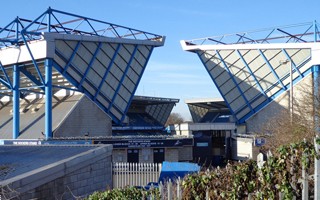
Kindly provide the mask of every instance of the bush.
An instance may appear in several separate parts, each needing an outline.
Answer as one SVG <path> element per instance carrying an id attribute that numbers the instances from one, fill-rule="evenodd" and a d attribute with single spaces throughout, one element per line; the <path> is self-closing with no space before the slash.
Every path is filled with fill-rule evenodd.
<path id="1" fill-rule="evenodd" d="M 137 200 L 142 200 L 146 199 L 151 196 L 153 196 L 155 200 L 156 199 L 160 199 L 160 194 L 158 189 L 152 189 L 147 191 L 143 189 L 141 189 L 134 187 L 126 187 L 128 188 L 121 189 L 117 189 L 109 190 L 102 192 L 95 192 L 86 199 L 89 200 Z"/>

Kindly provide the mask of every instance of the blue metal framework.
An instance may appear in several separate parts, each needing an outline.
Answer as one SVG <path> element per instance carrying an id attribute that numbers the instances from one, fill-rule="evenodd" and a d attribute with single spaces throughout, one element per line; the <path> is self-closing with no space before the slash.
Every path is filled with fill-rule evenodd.
<path id="1" fill-rule="evenodd" d="M 246 32 L 182 41 L 182 46 L 184 50 L 196 53 L 204 65 L 232 113 L 236 118 L 238 124 L 243 123 L 254 114 L 258 112 L 285 91 L 289 89 L 288 77 L 289 72 L 288 67 L 283 66 L 279 61 L 286 58 L 292 66 L 292 72 L 295 76 L 293 80 L 293 85 L 312 72 L 310 65 L 312 46 L 307 44 L 301 45 L 285 45 L 282 47 L 278 45 L 269 46 L 268 44 L 290 43 L 309 43 L 320 42 L 318 23 L 315 21 L 310 23 L 305 23 Z M 227 80 L 222 83 L 217 84 L 216 78 L 223 74 L 222 69 L 231 76 L 224 75 L 223 77 Z M 202 56 L 207 52 L 215 52 L 216 56 Z M 235 91 L 234 96 L 227 100 L 227 93 Z M 224 57 L 221 56 L 220 52 L 231 53 Z M 227 87 L 224 85 L 228 80 L 231 85 Z M 235 74 L 230 70 L 234 68 L 237 69 Z M 236 105 L 232 103 L 237 100 L 241 100 Z M 246 84 L 241 85 L 244 81 L 251 81 Z M 212 67 L 215 63 L 220 68 Z M 236 81 L 235 77 L 239 78 L 240 82 Z M 214 60 L 219 60 L 218 65 Z M 243 54 L 241 50 L 248 52 Z M 239 65 L 239 60 L 243 63 Z M 245 65 L 244 69 L 240 65 Z M 291 50 L 290 54 L 288 53 L 290 48 Z M 237 87 L 237 91 L 233 90 Z"/>
<path id="2" fill-rule="evenodd" d="M 144 66 L 143 67 L 141 74 L 143 74 L 146 68 L 146 66 L 150 58 L 153 51 L 154 47 L 151 47 L 149 54 L 147 58 Z M 126 114 L 129 108 L 133 98 L 135 97 L 133 95 L 130 99 L 128 104 L 125 110 L 125 112 Z M 137 83 L 136 84 L 137 86 L 140 82 L 142 77 L 141 75 L 138 79 Z M 133 92 L 134 93 L 135 93 L 137 88 L 136 86 Z M 122 121 L 124 120 L 125 116 L 123 116 L 121 120 Z"/>
<path id="3" fill-rule="evenodd" d="M 235 85 L 240 94 L 246 103 L 249 107 L 251 113 L 252 112 L 253 114 L 253 109 L 249 103 L 249 102 L 244 93 L 241 89 L 238 84 L 234 78 L 234 77 L 230 71 L 226 63 L 220 54 L 219 51 L 215 50 L 217 51 L 215 51 L 219 58 L 221 62 L 222 62 L 225 69 L 228 73 L 231 79 Z"/>
<path id="4" fill-rule="evenodd" d="M 219 45 L 242 44 L 259 44 L 282 43 L 297 43 L 316 42 L 320 41 L 319 36 L 320 34 L 318 26 L 319 26 L 319 23 L 315 21 L 309 22 L 278 27 L 275 27 L 262 29 L 231 34 L 227 34 L 218 36 L 208 37 L 184 41 L 189 45 Z"/>
<path id="5" fill-rule="evenodd" d="M 87 68 L 80 82 L 73 79 L 67 72 L 68 68 L 72 66 L 73 59 L 76 55 L 78 50 L 81 45 L 81 40 L 77 43 L 75 48 L 65 67 L 63 69 L 56 63 L 51 58 L 47 58 L 41 61 L 35 59 L 32 51 L 30 48 L 30 42 L 36 40 L 41 40 L 44 32 L 53 32 L 61 34 L 67 34 L 87 36 L 97 36 L 136 40 L 144 40 L 162 42 L 163 36 L 131 28 L 107 22 L 61 11 L 53 9 L 49 7 L 47 10 L 34 20 L 30 20 L 18 17 L 6 26 L 0 29 L 0 48 L 25 46 L 31 58 L 32 63 L 27 67 L 22 63 L 17 63 L 12 66 L 3 66 L 0 59 L 0 84 L 8 88 L 7 90 L 0 89 L 1 95 L 9 96 L 13 96 L 13 139 L 19 138 L 19 99 L 25 95 L 21 92 L 28 93 L 40 93 L 45 94 L 45 138 L 48 139 L 52 137 L 52 95 L 54 88 L 60 88 L 79 91 L 84 93 L 89 96 L 101 107 L 100 103 L 96 100 L 101 88 L 120 49 L 124 45 L 119 44 L 97 90 L 94 96 L 85 90 L 82 86 L 100 50 L 102 43 L 99 43 Z M 71 87 L 66 87 L 53 84 L 52 77 L 53 70 L 57 70 L 65 79 L 71 83 Z M 22 74 L 23 78 L 29 80 L 28 84 L 20 84 Z M 129 67 L 131 62 L 134 58 L 133 54 L 127 68 Z M 123 80 L 119 84 L 117 91 L 119 90 Z M 105 111 L 112 115 L 107 109 Z M 134 52 L 137 52 L 137 45 Z M 7 73 L 10 68 L 11 73 Z M 116 123 L 121 123 L 123 119 Z M 60 19 L 64 19 L 63 23 Z M 132 96 L 129 101 L 132 100 Z M 129 106 L 126 109 L 127 112 Z"/>
<path id="6" fill-rule="evenodd" d="M 216 87 L 218 90 L 221 95 L 222 93 L 222 92 L 220 88 L 215 79 L 211 76 L 210 76 L 212 80 L 216 86 Z M 201 61 L 204 66 L 206 66 L 206 64 L 201 58 L 201 53 L 200 51 L 196 51 L 197 54 Z M 229 108 L 231 108 L 231 107 L 228 101 L 227 101 L 225 96 L 223 94 L 222 97 L 226 103 Z M 236 117 L 235 113 L 233 109 L 230 109 L 230 110 L 232 114 L 235 118 L 237 120 L 238 120 L 237 115 Z M 207 72 L 210 74 L 211 74 L 207 67 L 206 68 Z"/>
<path id="7" fill-rule="evenodd" d="M 267 65 L 272 73 L 275 77 L 280 85 L 281 85 L 283 89 L 287 89 L 286 88 L 280 78 L 277 74 L 268 60 L 265 56 L 261 49 L 258 49 L 259 52 L 261 56 L 264 60 Z"/>
<path id="8" fill-rule="evenodd" d="M 236 50 L 238 55 L 248 71 L 249 71 L 251 77 L 252 76 L 254 78 L 255 82 L 259 89 L 261 93 L 264 93 L 262 94 L 266 95 L 262 87 L 257 79 L 254 75 L 252 71 L 247 63 L 244 59 L 239 50 Z"/>

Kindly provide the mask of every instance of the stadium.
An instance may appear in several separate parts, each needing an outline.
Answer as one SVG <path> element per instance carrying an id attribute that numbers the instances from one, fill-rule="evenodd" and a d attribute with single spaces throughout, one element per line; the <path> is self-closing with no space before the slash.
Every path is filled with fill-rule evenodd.
<path id="1" fill-rule="evenodd" d="M 159 35 L 50 8 L 33 20 L 18 17 L 0 30 L 0 135 L 1 169 L 0 184 L 4 198 L 14 198 L 16 194 L 23 199 L 52 197 L 62 198 L 68 186 L 70 191 L 64 198 L 68 199 L 75 195 L 87 194 L 112 186 L 112 162 L 152 162 L 161 163 L 165 160 L 172 161 L 185 161 L 192 160 L 192 152 L 193 138 L 184 136 L 176 137 L 168 134 L 164 125 L 178 99 L 135 96 L 135 93 L 153 50 L 164 45 L 165 37 Z M 11 186 L 7 192 L 3 186 Z"/>
<path id="2" fill-rule="evenodd" d="M 318 24 L 315 22 L 198 39 L 180 41 L 183 50 L 196 54 L 207 71 L 222 98 L 194 99 L 184 100 L 189 108 L 193 122 L 164 126 L 173 108 L 181 100 L 164 97 L 137 96 L 135 93 L 154 49 L 165 44 L 165 36 L 151 33 L 50 8 L 33 20 L 18 17 L 0 30 L 0 152 L 4 152 L 0 161 L 1 170 L 5 170 L 5 176 L 0 176 L 0 186 L 10 186 L 22 199 L 41 198 L 50 195 L 61 199 L 67 185 L 70 192 L 64 198 L 72 198 L 71 194 L 83 195 L 112 186 L 112 163 L 160 163 L 164 161 L 193 162 L 210 165 L 222 165 L 226 159 L 239 160 L 255 158 L 259 148 L 265 141 L 254 134 L 262 132 L 264 123 L 284 110 L 289 110 L 291 114 L 295 112 L 295 105 L 302 95 L 300 87 L 317 97 L 319 85 L 319 37 Z M 16 194 L 10 190 L 7 197 L 14 198 Z M 317 126 L 318 116 L 314 115 L 312 120 Z M 313 107 L 317 110 L 317 104 L 315 99 Z M 308 83 L 313 87 L 304 87 Z"/>
<path id="3" fill-rule="evenodd" d="M 304 82 L 312 82 L 313 87 L 305 88 L 317 96 L 318 88 L 319 58 L 317 57 L 319 34 L 317 21 L 311 23 L 307 23 L 240 33 L 197 39 L 181 41 L 182 48 L 186 51 L 195 53 L 200 59 L 225 102 L 234 119 L 234 121 L 238 126 L 245 125 L 245 133 L 256 132 L 261 131 L 261 127 L 268 118 L 274 115 L 279 111 L 285 109 L 292 111 L 295 100 L 298 101 L 300 93 L 298 89 L 298 85 Z"/>

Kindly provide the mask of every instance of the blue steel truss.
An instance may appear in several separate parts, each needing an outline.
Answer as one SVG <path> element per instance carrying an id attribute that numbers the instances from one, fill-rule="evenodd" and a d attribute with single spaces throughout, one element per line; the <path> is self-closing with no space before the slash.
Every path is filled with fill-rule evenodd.
<path id="1" fill-rule="evenodd" d="M 297 43 L 316 42 L 320 41 L 319 23 L 315 21 L 309 22 L 278 27 L 275 27 L 257 30 L 250 31 L 231 34 L 228 34 L 217 36 L 208 37 L 190 40 L 185 41 L 187 45 L 217 45 L 240 44 L 259 44 L 282 43 Z"/>
<path id="2" fill-rule="evenodd" d="M 108 37 L 132 39 L 149 40 L 161 40 L 163 36 L 139 30 L 95 19 L 82 16 L 61 11 L 53 9 L 49 7 L 46 11 L 34 20 L 30 20 L 18 17 L 6 26 L 4 28 L 0 28 L 0 48 L 5 46 L 16 45 L 20 43 L 25 43 L 33 40 L 37 40 L 41 39 L 42 32 L 55 32 L 61 34 L 83 35 L 94 36 L 103 36 Z M 64 19 L 63 23 L 60 19 Z M 68 21 L 64 20 L 68 19 Z"/>
<path id="3" fill-rule="evenodd" d="M 264 49 L 256 48 L 251 45 L 249 49 L 257 52 L 254 56 L 253 60 L 260 57 L 262 63 L 253 72 L 250 65 L 245 58 L 245 54 L 241 53 L 237 46 L 226 48 L 223 45 L 248 44 L 261 44 L 284 43 L 311 43 L 320 42 L 318 23 L 316 21 L 309 23 L 305 23 L 259 30 L 219 36 L 209 37 L 184 41 L 186 47 L 185 50 L 196 53 L 205 67 L 225 101 L 230 110 L 235 117 L 238 124 L 243 123 L 254 114 L 258 112 L 285 91 L 289 89 L 289 83 L 286 82 L 290 72 L 278 72 L 281 63 L 275 65 L 273 58 L 267 58 Z M 311 54 L 296 64 L 293 58 L 298 51 L 291 56 L 284 47 L 274 56 L 281 54 L 282 58 L 286 58 L 292 67 L 292 73 L 295 73 L 297 76 L 293 78 L 293 85 L 311 73 L 317 73 L 314 66 L 307 69 L 304 67 L 311 59 Z M 250 89 L 244 90 L 239 86 L 241 82 L 247 80 L 247 77 L 239 83 L 232 77 L 237 75 L 230 71 L 229 66 L 232 66 L 240 60 L 244 66 L 246 73 L 251 77 L 255 84 L 250 86 L 255 88 L 259 93 L 254 96 L 245 93 Z M 234 85 L 228 89 L 227 93 L 222 93 L 220 86 L 222 86 L 225 82 L 217 84 L 215 77 L 212 73 L 210 67 L 207 62 L 213 59 L 219 60 L 221 64 L 217 64 L 229 74 L 228 78 Z M 229 54 L 223 58 L 219 52 L 224 50 L 227 52 L 231 50 L 231 54 L 238 54 L 238 59 L 233 55 L 233 63 L 227 63 Z M 241 95 L 235 97 L 231 100 L 227 101 L 225 96 L 235 87 Z M 256 71 L 260 70 L 264 66 L 270 71 L 260 78 L 256 77 Z M 260 81 L 265 81 L 267 76 L 274 77 L 275 82 L 271 82 L 267 85 L 262 86 Z M 208 50 L 214 51 L 216 56 L 206 57 L 201 56 Z M 239 99 L 243 99 L 244 103 L 239 106 L 234 107 L 230 104 Z M 249 111 L 243 111 L 249 107 Z M 202 49 L 202 45 L 205 47 Z"/>
<path id="4" fill-rule="evenodd" d="M 67 34 L 89 36 L 95 36 L 128 39 L 136 40 L 163 41 L 163 36 L 131 28 L 66 12 L 53 9 L 49 7 L 45 12 L 35 19 L 31 20 L 18 17 L 4 27 L 0 29 L 0 48 L 25 46 L 31 58 L 32 63 L 27 68 L 22 64 L 16 64 L 13 66 L 3 66 L 0 59 L 0 84 L 5 86 L 8 90 L 0 90 L 0 95 L 13 96 L 13 138 L 16 139 L 19 135 L 19 121 L 20 117 L 19 110 L 19 99 L 24 97 L 24 93 L 40 93 L 45 94 L 46 98 L 45 115 L 45 124 L 46 122 L 45 135 L 46 139 L 52 137 L 52 98 L 53 88 L 59 88 L 74 90 L 84 93 L 97 103 L 98 107 L 103 107 L 96 99 L 102 87 L 102 81 L 94 95 L 91 94 L 82 87 L 86 77 L 100 49 L 102 43 L 99 44 L 80 82 L 79 83 L 67 74 L 67 70 L 72 64 L 73 59 L 82 43 L 78 42 L 71 57 L 67 60 L 67 64 L 63 70 L 56 62 L 49 58 L 40 61 L 35 59 L 29 45 L 31 41 L 42 39 L 43 32 L 52 32 L 62 34 Z M 53 84 L 52 79 L 52 70 L 54 69 L 62 74 L 65 79 L 71 83 L 71 87 L 66 87 Z M 119 50 L 122 45 L 119 44 L 114 54 L 110 64 L 101 80 L 105 81 L 114 60 Z M 29 84 L 20 85 L 21 74 L 23 78 L 29 80 Z M 147 63 L 153 48 L 152 46 L 145 63 Z M 128 69 L 134 56 L 133 54 L 127 68 Z M 116 123 L 122 123 L 124 116 L 118 122 L 116 119 Z M 118 91 L 123 81 L 123 79 L 116 90 Z M 6 71 L 9 69 L 11 70 L 11 75 Z M 113 117 L 111 113 L 106 110 L 105 111 Z M 129 105 L 124 109 L 127 112 Z M 136 45 L 134 52 L 138 50 Z M 114 103 L 113 98 L 110 105 Z M 132 101 L 131 97 L 128 104 Z M 141 77 L 139 77 L 138 82 L 139 83 Z"/>

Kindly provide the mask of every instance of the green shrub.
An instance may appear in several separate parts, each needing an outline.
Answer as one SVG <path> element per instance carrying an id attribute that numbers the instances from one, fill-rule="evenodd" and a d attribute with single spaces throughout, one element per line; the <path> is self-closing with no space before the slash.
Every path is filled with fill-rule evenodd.
<path id="1" fill-rule="evenodd" d="M 152 189 L 147 191 L 143 189 L 141 189 L 134 187 L 127 187 L 123 189 L 117 189 L 109 190 L 101 192 L 95 192 L 86 199 L 89 200 L 143 200 L 149 198 L 147 197 L 152 197 L 155 199 L 160 199 L 160 194 L 158 189 Z"/>

